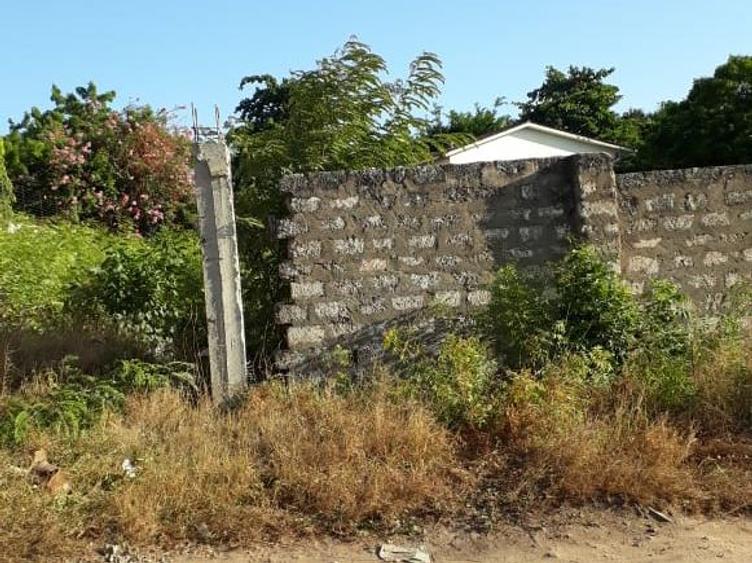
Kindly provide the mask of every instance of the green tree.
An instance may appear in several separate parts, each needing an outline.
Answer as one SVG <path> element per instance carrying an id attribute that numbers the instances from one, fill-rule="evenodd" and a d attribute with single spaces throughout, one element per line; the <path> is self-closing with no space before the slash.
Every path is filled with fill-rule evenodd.
<path id="1" fill-rule="evenodd" d="M 476 139 L 499 132 L 507 127 L 513 122 L 509 115 L 499 113 L 498 109 L 503 103 L 503 99 L 497 99 L 493 107 L 485 107 L 476 103 L 473 111 L 461 111 L 451 110 L 447 115 L 447 122 L 443 120 L 441 108 L 435 108 L 435 121 L 429 132 L 433 135 L 440 134 L 466 134 Z"/>
<path id="2" fill-rule="evenodd" d="M 443 79 L 440 60 L 433 53 L 423 53 L 411 63 L 406 78 L 390 82 L 384 79 L 387 69 L 384 59 L 356 40 L 351 40 L 331 56 L 321 59 L 313 70 L 297 71 L 280 81 L 268 75 L 248 76 L 241 81 L 241 88 L 251 85 L 258 87 L 251 96 L 241 101 L 237 109 L 239 124 L 228 136 L 235 153 L 233 170 L 236 186 L 236 210 L 240 219 L 244 301 L 248 331 L 247 340 L 252 351 L 266 357 L 277 343 L 272 311 L 274 303 L 283 299 L 278 274 L 281 253 L 279 245 L 258 230 L 258 225 L 266 223 L 268 216 L 280 217 L 286 213 L 278 187 L 279 179 L 286 173 L 407 165 L 430 161 L 435 153 L 446 148 L 454 137 L 446 134 L 429 135 L 430 109 L 438 96 Z"/>
<path id="3" fill-rule="evenodd" d="M 666 101 L 654 116 L 645 143 L 638 156 L 639 164 L 646 168 L 670 168 L 747 163 L 752 162 L 752 56 L 730 56 L 726 63 L 716 68 L 713 76 L 696 79 L 686 99 L 680 102 Z"/>
<path id="4" fill-rule="evenodd" d="M 619 116 L 612 108 L 621 99 L 618 86 L 604 82 L 613 72 L 615 68 L 604 68 L 596 70 L 588 67 L 570 66 L 566 73 L 550 66 L 546 68 L 545 79 L 541 86 L 527 94 L 527 101 L 516 104 L 520 110 L 520 121 L 527 121 L 606 141 L 618 141 Z"/>

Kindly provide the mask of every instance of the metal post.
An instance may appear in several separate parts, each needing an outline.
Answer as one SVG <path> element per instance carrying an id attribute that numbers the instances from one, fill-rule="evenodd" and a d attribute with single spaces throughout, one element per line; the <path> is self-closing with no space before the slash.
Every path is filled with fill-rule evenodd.
<path id="1" fill-rule="evenodd" d="M 194 142 L 195 179 L 203 254 L 203 267 L 211 377 L 212 395 L 215 401 L 223 401 L 243 388 L 247 384 L 245 339 L 244 330 L 239 262 L 237 244 L 229 150 L 223 140 Z"/>

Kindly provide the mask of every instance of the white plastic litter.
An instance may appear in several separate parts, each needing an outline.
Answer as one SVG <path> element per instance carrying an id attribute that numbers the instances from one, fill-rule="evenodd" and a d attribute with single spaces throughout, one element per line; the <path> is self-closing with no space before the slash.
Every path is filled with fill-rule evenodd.
<path id="1" fill-rule="evenodd" d="M 431 563 L 431 559 L 429 554 L 423 547 L 411 548 L 390 544 L 382 544 L 379 549 L 378 556 L 382 561 L 401 563 Z"/>

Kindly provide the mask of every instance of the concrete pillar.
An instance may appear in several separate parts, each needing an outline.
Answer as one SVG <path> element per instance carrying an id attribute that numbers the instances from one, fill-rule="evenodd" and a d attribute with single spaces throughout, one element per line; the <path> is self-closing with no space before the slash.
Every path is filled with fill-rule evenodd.
<path id="1" fill-rule="evenodd" d="M 203 267 L 210 361 L 212 397 L 217 401 L 225 400 L 243 388 L 247 383 L 245 341 L 238 252 L 237 244 L 229 150 L 223 142 L 194 142 L 195 181 L 203 255 Z"/>

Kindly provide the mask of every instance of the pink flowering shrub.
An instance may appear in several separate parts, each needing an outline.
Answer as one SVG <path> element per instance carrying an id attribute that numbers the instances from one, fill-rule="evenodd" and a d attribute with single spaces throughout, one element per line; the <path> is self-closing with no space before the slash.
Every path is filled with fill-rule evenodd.
<path id="1" fill-rule="evenodd" d="M 64 215 L 75 219 L 100 221 L 114 230 L 131 230 L 141 234 L 149 234 L 165 223 L 185 222 L 192 207 L 192 188 L 190 144 L 186 136 L 170 128 L 164 112 L 156 113 L 148 107 L 129 107 L 119 112 L 109 107 L 115 96 L 113 92 L 99 94 L 93 84 L 65 96 L 54 86 L 52 92 L 53 109 L 44 112 L 34 107 L 21 122 L 13 125 L 6 139 L 8 173 L 15 188 L 18 209 L 39 216 Z"/>

